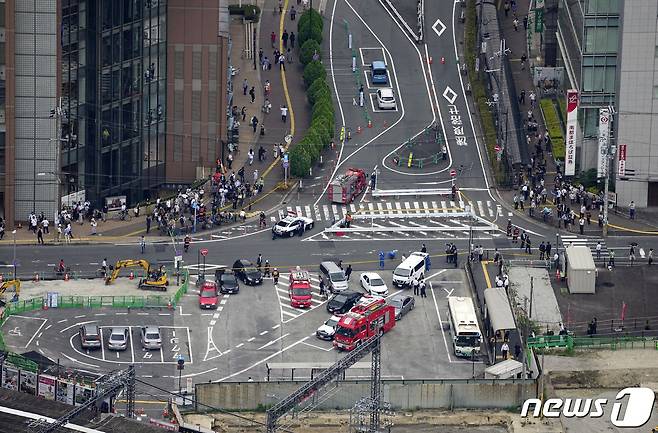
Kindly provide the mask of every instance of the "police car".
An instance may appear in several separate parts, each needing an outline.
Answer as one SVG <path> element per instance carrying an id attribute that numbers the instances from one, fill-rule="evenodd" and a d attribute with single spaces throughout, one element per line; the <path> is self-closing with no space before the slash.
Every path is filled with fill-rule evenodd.
<path id="1" fill-rule="evenodd" d="M 296 215 L 295 213 L 288 213 L 290 214 L 275 224 L 272 228 L 272 234 L 273 238 L 280 237 L 292 237 L 298 232 L 301 236 L 302 231 L 300 227 L 304 227 L 304 231 L 312 229 L 314 226 L 314 220 L 310 218 Z"/>

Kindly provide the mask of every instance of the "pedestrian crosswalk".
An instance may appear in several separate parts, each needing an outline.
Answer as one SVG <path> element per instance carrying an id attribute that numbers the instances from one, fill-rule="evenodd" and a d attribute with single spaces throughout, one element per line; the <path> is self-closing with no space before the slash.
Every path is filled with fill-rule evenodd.
<path id="1" fill-rule="evenodd" d="M 422 201 L 352 203 L 348 205 L 326 204 L 314 206 L 307 205 L 299 206 L 289 206 L 278 210 L 278 219 L 282 219 L 287 215 L 292 213 L 319 221 L 331 222 L 340 220 L 345 217 L 348 212 L 353 215 L 358 213 L 371 215 L 408 214 L 427 214 L 440 212 L 455 213 L 473 210 L 477 216 L 490 220 L 501 217 L 506 213 L 508 217 L 513 216 L 511 212 L 503 211 L 502 206 L 490 200 L 460 201 L 442 200 L 438 201 Z M 271 222 L 277 221 L 277 216 L 272 215 Z"/>
<path id="2" fill-rule="evenodd" d="M 570 235 L 561 235 L 561 240 L 563 248 L 570 246 L 586 246 L 591 250 L 593 259 L 598 261 L 597 251 L 596 251 L 598 242 L 602 243 L 601 244 L 601 252 L 600 259 L 603 260 L 607 259 L 609 256 L 609 251 L 603 238 L 595 237 L 591 237 L 587 238 L 569 234 Z"/>
<path id="3" fill-rule="evenodd" d="M 327 301 L 319 296 L 319 278 L 311 277 L 311 292 L 312 296 L 310 308 L 296 308 L 291 306 L 288 292 L 289 282 L 289 273 L 280 273 L 279 280 L 275 287 L 276 292 L 280 307 L 281 315 L 281 322 L 284 323 L 288 322 L 298 317 L 307 312 L 323 305 Z"/>

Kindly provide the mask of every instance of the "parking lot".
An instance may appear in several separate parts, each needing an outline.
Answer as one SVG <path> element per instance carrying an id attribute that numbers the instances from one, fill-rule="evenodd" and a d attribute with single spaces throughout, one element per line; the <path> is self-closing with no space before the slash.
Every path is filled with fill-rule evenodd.
<path id="1" fill-rule="evenodd" d="M 16 352 L 35 350 L 66 365 L 89 370 L 108 371 L 136 363 L 139 376 L 169 380 L 177 377 L 176 362 L 180 355 L 185 361 L 184 378 L 191 377 L 197 382 L 224 380 L 264 379 L 267 375 L 267 364 L 279 362 L 334 362 L 345 354 L 333 348 L 332 342 L 318 339 L 315 335 L 316 329 L 331 316 L 326 309 L 326 299 L 319 296 L 317 273 L 312 273 L 312 307 L 307 309 L 291 308 L 287 293 L 288 274 L 283 273 L 276 287 L 270 277 L 260 286 L 241 286 L 238 295 L 221 295 L 217 310 L 200 310 L 194 286 L 174 310 L 162 309 L 48 309 L 11 317 L 3 326 L 4 341 Z M 393 378 L 468 378 L 484 369 L 482 362 L 456 358 L 452 346 L 452 337 L 446 322 L 448 315 L 447 296 L 467 296 L 469 292 L 464 273 L 459 269 L 434 269 L 427 274 L 427 297 L 414 296 L 415 307 L 399 321 L 383 338 L 382 376 Z M 80 344 L 79 327 L 86 324 L 99 325 L 103 341 L 101 349 L 83 349 Z M 156 326 L 160 328 L 162 343 L 161 350 L 147 350 L 142 347 L 140 334 L 141 326 Z M 111 327 L 128 327 L 129 335 L 126 349 L 121 351 L 109 350 L 107 343 Z M 398 290 L 391 285 L 392 270 L 378 272 L 389 288 L 389 297 L 401 293 L 413 296 L 411 289 Z M 364 292 L 359 283 L 360 271 L 354 271 L 349 282 L 350 291 Z M 349 372 L 348 377 L 366 377 L 370 372 L 356 370 Z M 272 371 L 272 378 L 289 377 L 290 371 Z M 299 371 L 295 377 L 310 377 L 310 371 Z M 208 268 L 216 269 L 219 265 L 207 264 Z"/>

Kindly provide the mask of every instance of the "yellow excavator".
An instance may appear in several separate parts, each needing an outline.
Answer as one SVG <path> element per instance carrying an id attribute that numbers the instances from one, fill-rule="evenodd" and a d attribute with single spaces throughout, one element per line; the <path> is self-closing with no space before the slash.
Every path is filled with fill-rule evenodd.
<path id="1" fill-rule="evenodd" d="M 2 297 L 9 288 L 13 286 L 15 292 L 12 298 L 12 301 L 17 300 L 19 296 L 20 292 L 21 282 L 18 278 L 13 280 L 8 280 L 3 282 L 0 286 L 0 297 Z M 0 306 L 6 304 L 6 301 L 0 299 Z"/>
<path id="2" fill-rule="evenodd" d="M 121 269 L 125 268 L 140 267 L 146 271 L 146 277 L 140 279 L 138 287 L 145 290 L 155 290 L 166 291 L 167 287 L 169 283 L 166 271 L 164 270 L 164 266 L 160 266 L 158 269 L 152 268 L 148 261 L 141 259 L 118 260 L 112 269 L 111 267 L 111 274 L 106 278 L 105 283 L 107 285 L 111 284 L 118 276 Z"/>

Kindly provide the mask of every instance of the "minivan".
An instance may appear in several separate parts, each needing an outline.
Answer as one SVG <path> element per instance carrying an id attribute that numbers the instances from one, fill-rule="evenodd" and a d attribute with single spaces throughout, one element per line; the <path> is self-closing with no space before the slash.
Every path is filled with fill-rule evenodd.
<path id="1" fill-rule="evenodd" d="M 402 288 L 411 286 L 412 280 L 417 279 L 415 280 L 421 279 L 425 272 L 426 260 L 429 254 L 420 252 L 414 252 L 399 265 L 393 272 L 393 283 L 394 285 Z"/>
<path id="2" fill-rule="evenodd" d="M 388 84 L 388 78 L 386 65 L 384 61 L 378 61 L 380 60 L 371 62 L 371 71 L 372 77 L 371 79 L 373 84 Z"/>
<path id="3" fill-rule="evenodd" d="M 79 327 L 79 334 L 81 342 L 81 347 L 84 349 L 88 349 L 101 348 L 102 342 L 100 332 L 98 325 L 92 324 L 86 324 Z"/>
<path id="4" fill-rule="evenodd" d="M 344 272 L 334 261 L 325 261 L 320 264 L 320 269 L 321 277 L 330 291 L 334 293 L 340 292 L 348 289 L 348 282 Z"/>

